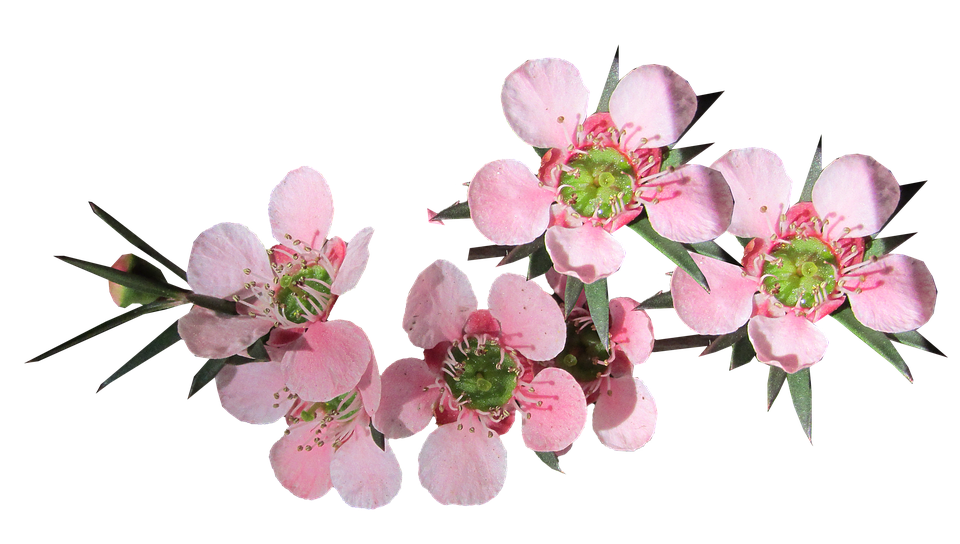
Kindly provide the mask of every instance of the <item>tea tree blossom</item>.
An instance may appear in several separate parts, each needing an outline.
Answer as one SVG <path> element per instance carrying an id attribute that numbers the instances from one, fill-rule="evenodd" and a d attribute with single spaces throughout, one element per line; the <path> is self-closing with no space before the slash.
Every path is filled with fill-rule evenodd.
<path id="1" fill-rule="evenodd" d="M 553 299 L 535 284 L 513 274 L 502 275 L 493 283 L 488 300 L 489 310 L 477 310 L 477 302 L 466 276 L 450 262 L 438 261 L 421 272 L 408 296 L 403 325 L 412 343 L 424 350 L 424 359 L 402 359 L 386 369 L 383 376 L 383 400 L 373 424 L 389 438 L 403 438 L 424 429 L 435 416 L 438 426 L 427 438 L 419 457 L 421 484 L 442 504 L 481 504 L 493 498 L 503 486 L 506 475 L 506 451 L 499 437 L 520 418 L 525 445 L 537 451 L 559 451 L 570 445 L 580 433 L 586 419 L 586 403 L 580 386 L 568 372 L 549 367 L 534 375 L 534 362 L 552 359 L 563 349 L 565 333 L 563 316 Z"/>
<path id="2" fill-rule="evenodd" d="M 531 173 L 523 164 L 512 160 L 493 161 L 482 168 L 470 184 L 468 199 L 472 217 L 479 231 L 497 244 L 525 244 L 545 233 L 545 245 L 557 270 L 589 283 L 608 276 L 619 269 L 625 253 L 611 233 L 637 218 L 645 207 L 653 227 L 665 237 L 680 242 L 702 242 L 719 236 L 728 227 L 734 202 L 720 172 L 693 164 L 661 171 L 662 150 L 678 140 L 695 115 L 698 100 L 689 83 L 665 66 L 647 65 L 634 69 L 621 80 L 609 99 L 609 111 L 587 115 L 588 93 L 575 66 L 559 58 L 527 61 L 506 78 L 501 96 L 505 117 L 518 136 L 533 147 L 547 148 L 537 174 Z"/>
<path id="3" fill-rule="evenodd" d="M 812 201 L 788 206 L 791 183 L 779 158 L 770 151 L 753 148 L 730 151 L 713 165 L 728 181 L 736 200 L 730 233 L 753 239 L 746 245 L 741 267 L 697 255 L 693 256 L 711 286 L 711 293 L 704 292 L 689 275 L 678 269 L 672 277 L 672 291 L 676 312 L 685 323 L 701 334 L 725 334 L 736 330 L 745 323 L 758 360 L 792 373 L 818 362 L 822 357 L 829 342 L 814 324 L 849 300 L 853 313 L 862 324 L 878 331 L 892 333 L 914 330 L 928 321 L 934 312 L 937 292 L 933 277 L 922 261 L 899 254 L 864 257 L 868 237 L 879 231 L 895 211 L 901 191 L 892 173 L 872 158 L 864 155 L 848 155 L 838 158 L 824 169 L 812 190 Z"/>

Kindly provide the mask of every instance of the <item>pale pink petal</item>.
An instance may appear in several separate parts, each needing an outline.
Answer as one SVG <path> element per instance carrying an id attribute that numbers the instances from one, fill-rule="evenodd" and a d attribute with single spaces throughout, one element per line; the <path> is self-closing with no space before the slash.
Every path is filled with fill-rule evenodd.
<path id="1" fill-rule="evenodd" d="M 521 139 L 532 146 L 544 148 L 563 148 L 572 143 L 577 124 L 583 122 L 587 110 L 588 92 L 581 79 L 579 71 L 570 63 L 561 59 L 539 59 L 528 61 L 507 76 L 502 89 L 501 99 L 503 110 L 509 124 Z"/>
<path id="2" fill-rule="evenodd" d="M 570 445 L 578 437 L 586 422 L 586 403 L 582 388 L 571 374 L 558 368 L 548 367 L 539 372 L 522 394 L 521 409 L 524 413 L 522 419 L 522 434 L 525 444 L 534 451 L 547 452 L 559 451 Z"/>
<path id="3" fill-rule="evenodd" d="M 317 402 L 325 402 L 356 387 L 373 357 L 372 347 L 362 329 L 348 321 L 313 322 L 303 335 L 303 341 L 296 350 L 287 351 L 282 362 L 282 369 L 289 388 L 303 400 Z"/>
<path id="4" fill-rule="evenodd" d="M 544 187 L 524 164 L 511 160 L 502 160 L 487 164 L 477 173 L 470 185 L 468 195 L 471 217 L 480 233 L 498 244 L 516 245 L 530 242 L 539 236 L 548 227 L 550 206 L 556 200 L 555 191 Z"/>
<path id="5" fill-rule="evenodd" d="M 426 268 L 416 279 L 408 294 L 403 322 L 403 326 L 413 344 L 424 349 L 429 349 L 444 341 L 459 341 L 462 334 L 462 328 L 468 317 L 478 306 L 467 276 L 449 261 L 438 260 Z"/>
<path id="6" fill-rule="evenodd" d="M 281 418 L 293 404 L 294 399 L 288 399 L 289 393 L 284 390 L 286 383 L 281 372 L 279 363 L 271 362 L 258 362 L 239 365 L 225 365 L 216 376 L 217 388 L 222 406 L 229 413 L 241 421 L 254 424 L 262 424 L 271 423 Z"/>
<path id="7" fill-rule="evenodd" d="M 270 461 L 277 478 L 283 486 L 296 496 L 305 499 L 315 499 L 321 497 L 331 488 L 330 467 L 333 450 L 332 444 L 318 446 L 314 441 L 314 425 L 305 423 L 290 428 L 290 433 L 275 443 L 270 452 Z"/>
<path id="8" fill-rule="evenodd" d="M 492 285 L 488 298 L 490 313 L 500 322 L 501 332 L 501 340 L 505 345 L 518 350 L 526 357 L 536 361 L 545 361 L 553 358 L 563 349 L 566 337 L 566 326 L 562 312 L 556 302 L 537 284 L 515 274 L 504 274 L 497 278 Z"/>
<path id="9" fill-rule="evenodd" d="M 899 184 L 890 171 L 871 157 L 863 155 L 845 155 L 833 161 L 823 170 L 812 191 L 812 201 L 820 217 L 829 221 L 828 233 L 833 240 L 843 236 L 860 237 L 871 235 L 879 231 L 895 210 L 900 198 Z"/>
<path id="10" fill-rule="evenodd" d="M 826 336 L 812 323 L 805 318 L 788 313 L 782 317 L 754 316 L 749 322 L 748 333 L 757 355 L 758 360 L 767 364 L 778 367 L 789 373 L 793 373 L 810 366 L 822 359 L 828 344 Z"/>
<path id="11" fill-rule="evenodd" d="M 728 229 L 733 212 L 734 204 L 730 189 L 718 171 L 699 165 L 686 165 L 651 182 L 659 187 L 653 201 L 645 203 L 652 227 L 666 238 L 683 243 L 695 243 L 714 239 Z"/>
<path id="12" fill-rule="evenodd" d="M 274 324 L 268 320 L 255 318 L 245 315 L 232 315 L 222 314 L 194 305 L 189 312 L 178 320 L 178 332 L 189 350 L 196 356 L 211 359 L 226 358 L 240 353 L 261 337 L 268 333 Z"/>
<path id="13" fill-rule="evenodd" d="M 507 453 L 498 434 L 484 429 L 475 415 L 471 414 L 464 417 L 461 424 L 453 423 L 440 426 L 428 436 L 419 455 L 419 478 L 421 483 L 437 501 L 443 504 L 473 505 L 486 503 L 497 495 L 504 485 L 507 471 Z"/>
<path id="14" fill-rule="evenodd" d="M 644 363 L 653 351 L 654 335 L 652 323 L 647 313 L 642 310 L 633 310 L 640 304 L 631 298 L 621 297 L 609 300 L 609 329 L 611 340 L 615 345 L 627 358 L 634 365 Z"/>
<path id="15" fill-rule="evenodd" d="M 429 369 L 424 361 L 411 358 L 400 360 L 389 366 L 384 372 L 382 377 L 383 385 L 381 401 L 379 408 L 374 416 L 374 426 L 389 438 L 404 438 L 412 435 L 425 428 L 433 417 L 434 408 L 440 398 L 440 390 L 434 386 L 438 376 Z"/>
<path id="16" fill-rule="evenodd" d="M 593 415 L 593 427 L 601 443 L 612 449 L 620 451 L 635 451 L 647 443 L 654 434 L 657 416 L 657 410 L 653 397 L 641 381 L 631 376 L 625 376 L 618 378 L 608 378 L 600 388 Z"/>
<path id="17" fill-rule="evenodd" d="M 399 464 L 389 445 L 382 451 L 374 442 L 366 421 L 361 421 L 355 428 L 353 435 L 334 453 L 330 466 L 330 478 L 333 486 L 338 492 L 345 503 L 353 507 L 373 509 L 389 503 L 398 492 L 401 484 L 401 472 Z"/>
<path id="18" fill-rule="evenodd" d="M 273 274 L 265 248 L 254 233 L 242 225 L 233 223 L 221 223 L 206 230 L 194 241 L 188 265 L 187 276 L 190 287 L 199 294 L 221 298 L 227 298 L 243 291 L 243 284 L 254 279 L 261 281 L 272 279 Z"/>
<path id="19" fill-rule="evenodd" d="M 349 242 L 344 259 L 331 286 L 331 293 L 335 295 L 342 295 L 356 286 L 366 267 L 369 257 L 368 245 L 373 233 L 373 228 L 367 227 L 362 230 Z"/>
<path id="20" fill-rule="evenodd" d="M 904 255 L 893 255 L 885 256 L 852 272 L 845 286 L 856 291 L 847 293 L 854 313 L 861 323 L 875 330 L 892 333 L 914 330 L 926 323 L 933 315 L 937 297 L 937 290 L 933 277 L 923 262 Z"/>
<path id="21" fill-rule="evenodd" d="M 633 149 L 644 147 L 664 147 L 676 142 L 692 121 L 697 109 L 697 97 L 689 83 L 666 66 L 646 65 L 634 69 L 623 77 L 610 97 L 609 107 L 611 116 L 619 129 L 626 131 L 624 148 Z"/>
<path id="22" fill-rule="evenodd" d="M 357 389 L 360 395 L 362 403 L 367 413 L 371 417 L 378 409 L 381 401 L 382 389 L 381 375 L 380 375 L 375 357 L 371 351 L 371 359 L 365 371 L 357 385 Z"/>
<path id="23" fill-rule="evenodd" d="M 785 170 L 781 159 L 773 152 L 760 148 L 748 148 L 728 151 L 710 167 L 721 172 L 732 192 L 734 203 L 732 220 L 728 230 L 734 235 L 742 237 L 768 237 L 775 232 L 781 214 L 786 213 L 790 202 L 792 182 Z"/>
<path id="24" fill-rule="evenodd" d="M 611 275 L 619 269 L 625 256 L 623 248 L 610 233 L 601 228 L 589 225 L 574 228 L 552 227 L 548 229 L 545 238 L 546 247 L 558 272 L 576 277 L 585 283 L 591 283 Z"/>
<path id="25" fill-rule="evenodd" d="M 309 167 L 302 167 L 288 173 L 272 192 L 268 211 L 273 234 L 277 241 L 289 247 L 294 247 L 295 241 L 312 248 L 317 248 L 322 245 L 329 231 L 333 218 L 333 202 L 330 189 L 322 175 Z"/>
<path id="26" fill-rule="evenodd" d="M 759 279 L 748 276 L 743 276 L 741 267 L 697 254 L 690 254 L 706 278 L 711 290 L 707 292 L 690 276 L 678 267 L 672 276 L 671 291 L 675 308 L 680 319 L 686 324 L 700 334 L 723 334 L 735 331 L 750 318 L 753 307 L 753 296 L 759 288 Z"/>

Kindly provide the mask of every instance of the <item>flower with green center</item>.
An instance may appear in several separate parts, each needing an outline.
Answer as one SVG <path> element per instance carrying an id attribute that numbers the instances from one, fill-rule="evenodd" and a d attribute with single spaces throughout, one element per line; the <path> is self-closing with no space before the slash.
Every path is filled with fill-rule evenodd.
<path id="1" fill-rule="evenodd" d="M 502 349 L 496 339 L 489 339 L 481 345 L 476 338 L 470 338 L 464 343 L 451 347 L 450 354 L 453 363 L 449 365 L 450 372 L 445 374 L 444 378 L 454 397 L 462 401 L 465 406 L 474 409 L 488 412 L 503 406 L 512 398 L 520 368 L 514 360 L 518 358 L 515 353 L 511 355 L 508 349 Z"/>
<path id="2" fill-rule="evenodd" d="M 838 265 L 836 257 L 829 247 L 816 237 L 796 237 L 790 241 L 779 244 L 768 253 L 769 257 L 764 263 L 762 269 L 762 291 L 772 294 L 778 301 L 786 306 L 797 306 L 808 309 L 822 302 L 835 291 L 837 284 Z"/>

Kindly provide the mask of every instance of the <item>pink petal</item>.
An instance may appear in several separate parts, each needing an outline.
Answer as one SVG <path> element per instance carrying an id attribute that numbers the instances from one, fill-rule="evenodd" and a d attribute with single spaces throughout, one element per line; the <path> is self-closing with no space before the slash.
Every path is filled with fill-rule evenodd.
<path id="1" fill-rule="evenodd" d="M 644 147 L 664 147 L 676 142 L 692 121 L 697 109 L 697 97 L 689 83 L 666 66 L 644 65 L 633 70 L 623 77 L 610 97 L 609 107 L 611 116 L 619 129 L 626 131 L 624 148 L 633 149 Z"/>
<path id="2" fill-rule="evenodd" d="M 375 357 L 371 352 L 371 359 L 365 371 L 357 385 L 357 389 L 360 395 L 362 403 L 368 415 L 371 416 L 378 410 L 381 400 L 382 388 L 381 376 L 379 372 Z"/>
<path id="3" fill-rule="evenodd" d="M 564 370 L 552 367 L 548 367 L 539 372 L 522 394 L 522 433 L 525 444 L 534 451 L 547 452 L 559 451 L 569 446 L 578 437 L 586 422 L 586 403 L 582 388 L 573 376 Z"/>
<path id="4" fill-rule="evenodd" d="M 467 276 L 449 261 L 438 260 L 426 268 L 416 279 L 408 294 L 403 322 L 403 326 L 413 344 L 424 349 L 429 349 L 444 341 L 459 341 L 462 335 L 462 327 L 468 317 L 478 306 Z"/>
<path id="5" fill-rule="evenodd" d="M 566 326 L 562 312 L 556 302 L 534 282 L 527 281 L 524 277 L 513 274 L 504 274 L 497 278 L 492 285 L 488 298 L 490 312 L 501 324 L 501 339 L 504 344 L 519 351 L 526 357 L 536 361 L 546 361 L 556 356 L 564 347 L 566 336 Z"/>
<path id="6" fill-rule="evenodd" d="M 290 433 L 275 443 L 270 452 L 270 460 L 276 476 L 282 485 L 296 496 L 305 499 L 315 499 L 324 495 L 331 487 L 330 467 L 333 448 L 330 443 L 319 448 L 313 440 L 315 424 L 301 424 L 290 428 Z"/>
<path id="7" fill-rule="evenodd" d="M 756 351 L 758 360 L 767 364 L 778 367 L 791 374 L 808 367 L 821 360 L 828 344 L 828 340 L 813 323 L 804 318 L 788 313 L 782 317 L 755 316 L 749 321 L 748 330 L 750 339 Z"/>
<path id="8" fill-rule="evenodd" d="M 187 275 L 189 285 L 196 293 L 221 298 L 228 298 L 243 291 L 243 284 L 254 279 L 261 281 L 272 279 L 273 274 L 265 248 L 254 233 L 242 225 L 233 223 L 221 223 L 206 230 L 194 241 L 188 265 Z M 249 268 L 250 274 L 244 273 Z"/>
<path id="9" fill-rule="evenodd" d="M 555 269 L 560 273 L 573 276 L 585 283 L 591 283 L 611 275 L 619 269 L 625 256 L 623 248 L 610 233 L 601 228 L 587 225 L 574 228 L 552 227 L 548 229 L 545 238 L 546 247 L 553 261 Z"/>
<path id="10" fill-rule="evenodd" d="M 335 295 L 342 295 L 356 286 L 366 267 L 369 257 L 368 245 L 373 233 L 373 228 L 367 227 L 360 231 L 347 245 L 346 254 L 342 263 L 331 286 L 331 293 Z"/>
<path id="11" fill-rule="evenodd" d="M 730 151 L 717 160 L 711 167 L 721 172 L 732 192 L 734 202 L 733 217 L 728 230 L 734 235 L 742 237 L 760 237 L 765 238 L 773 234 L 781 214 L 786 212 L 789 207 L 792 182 L 785 170 L 781 159 L 773 152 L 760 148 L 747 148 Z"/>
<path id="12" fill-rule="evenodd" d="M 303 400 L 317 402 L 325 402 L 356 387 L 373 356 L 372 347 L 362 329 L 348 321 L 313 322 L 303 335 L 303 341 L 299 349 L 288 351 L 282 360 L 282 369 L 289 388 Z"/>
<path id="13" fill-rule="evenodd" d="M 498 434 L 484 429 L 474 414 L 469 414 L 461 420 L 461 424 L 453 423 L 440 426 L 427 437 L 419 456 L 419 478 L 421 483 L 437 501 L 443 504 L 475 505 L 487 502 L 496 496 L 502 488 L 505 481 L 507 469 L 507 453 Z"/>
<path id="14" fill-rule="evenodd" d="M 226 358 L 240 353 L 261 337 L 269 332 L 274 324 L 268 320 L 255 318 L 245 315 L 230 315 L 222 314 L 194 305 L 190 311 L 178 320 L 178 332 L 189 350 L 196 356 L 211 359 Z"/>
<path id="15" fill-rule="evenodd" d="M 711 290 L 707 292 L 690 276 L 678 267 L 672 276 L 671 291 L 676 311 L 682 321 L 700 334 L 723 334 L 735 331 L 750 318 L 753 307 L 753 295 L 758 291 L 759 279 L 748 276 L 743 276 L 741 267 L 696 254 L 690 254 L 706 278 Z"/>
<path id="16" fill-rule="evenodd" d="M 848 293 L 853 312 L 859 321 L 870 328 L 883 332 L 895 333 L 915 330 L 927 322 L 933 315 L 937 297 L 937 290 L 933 277 L 923 262 L 904 255 L 893 255 L 885 256 L 852 272 L 846 284 L 847 289 L 856 289 L 861 292 Z"/>
<path id="17" fill-rule="evenodd" d="M 356 426 L 353 435 L 336 450 L 330 463 L 330 478 L 333 486 L 338 492 L 345 503 L 353 507 L 373 509 L 389 503 L 398 492 L 401 484 L 401 472 L 399 464 L 389 445 L 382 450 L 377 446 L 365 421 L 361 421 Z"/>
<path id="18" fill-rule="evenodd" d="M 828 233 L 833 240 L 842 236 L 859 237 L 871 235 L 879 231 L 890 217 L 898 204 L 900 195 L 899 185 L 891 172 L 871 157 L 863 155 L 845 155 L 835 160 L 824 169 L 813 188 L 812 201 L 821 218 L 829 220 Z"/>
<path id="19" fill-rule="evenodd" d="M 333 217 L 333 201 L 329 187 L 321 174 L 308 167 L 302 167 L 288 173 L 284 179 L 272 192 L 268 211 L 273 234 L 276 240 L 289 247 L 294 247 L 294 241 L 299 240 L 302 244 L 312 248 L 320 248 L 328 234 Z"/>
<path id="20" fill-rule="evenodd" d="M 278 362 L 259 362 L 240 365 L 225 365 L 216 376 L 217 388 L 222 406 L 229 413 L 241 421 L 254 424 L 262 424 L 271 423 L 281 418 L 293 404 L 296 399 L 288 399 L 289 392 L 284 391 L 286 384 Z"/>
<path id="21" fill-rule="evenodd" d="M 374 426 L 389 438 L 404 438 L 412 435 L 425 428 L 433 417 L 434 409 L 440 396 L 440 390 L 434 387 L 437 377 L 422 360 L 410 358 L 400 360 L 389 366 L 382 375 L 383 385 L 380 407 L 374 416 Z"/>
<path id="22" fill-rule="evenodd" d="M 635 451 L 647 443 L 654 434 L 657 416 L 657 410 L 653 397 L 641 381 L 631 376 L 607 379 L 601 387 L 593 415 L 593 427 L 601 443 L 612 449 L 619 451 Z"/>
<path id="23" fill-rule="evenodd" d="M 642 310 L 634 310 L 639 303 L 631 298 L 621 297 L 610 300 L 609 305 L 610 333 L 612 342 L 627 358 L 634 365 L 644 363 L 653 351 L 654 335 L 652 323 L 647 313 Z"/>
<path id="24" fill-rule="evenodd" d="M 501 99 L 503 110 L 509 124 L 521 139 L 532 146 L 544 148 L 563 148 L 572 143 L 577 125 L 583 121 L 587 110 L 588 92 L 582 81 L 578 70 L 570 62 L 560 59 L 529 60 L 507 76 L 502 89 Z"/>
<path id="25" fill-rule="evenodd" d="M 543 187 L 539 180 L 522 163 L 511 160 L 502 160 L 487 164 L 477 173 L 469 187 L 468 200 L 472 218 L 477 228 L 484 236 L 498 244 L 516 245 L 530 242 L 539 236 L 548 226 L 550 206 L 556 198 L 553 190 Z"/>
<path id="26" fill-rule="evenodd" d="M 463 327 L 463 337 L 481 335 L 500 336 L 501 332 L 501 327 L 500 323 L 489 310 L 478 310 L 471 313 Z"/>
<path id="27" fill-rule="evenodd" d="M 666 238 L 683 243 L 695 243 L 714 239 L 727 230 L 733 213 L 734 201 L 729 188 L 720 172 L 700 165 L 685 165 L 670 173 L 656 179 L 652 184 L 662 188 L 653 201 L 645 204 L 653 228 Z"/>

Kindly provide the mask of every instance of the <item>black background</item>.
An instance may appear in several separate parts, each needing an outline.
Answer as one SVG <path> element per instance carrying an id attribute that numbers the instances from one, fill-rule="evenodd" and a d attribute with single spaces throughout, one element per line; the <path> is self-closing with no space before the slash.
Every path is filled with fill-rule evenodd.
<path id="1" fill-rule="evenodd" d="M 417 354 L 399 327 L 404 295 L 416 273 L 436 257 L 448 257 L 465 268 L 482 302 L 495 271 L 492 261 L 465 263 L 466 248 L 486 243 L 466 221 L 440 229 L 424 225 L 424 207 L 439 209 L 465 196 L 461 183 L 488 159 L 511 155 L 535 165 L 536 156 L 512 135 L 501 117 L 497 95 L 502 77 L 530 55 L 562 55 L 579 65 L 596 99 L 614 46 L 451 49 L 400 47 L 368 53 L 339 50 L 297 57 L 297 64 L 249 51 L 208 50 L 191 55 L 150 50 L 128 57 L 105 55 L 70 59 L 62 98 L 47 106 L 48 121 L 27 135 L 43 149 L 24 182 L 37 199 L 25 215 L 18 261 L 26 266 L 10 276 L 23 334 L 17 351 L 22 361 L 115 314 L 102 282 L 52 259 L 56 253 L 109 263 L 129 246 L 98 221 L 85 203 L 97 203 L 182 266 L 192 240 L 201 230 L 219 220 L 244 221 L 267 241 L 266 194 L 288 169 L 308 161 L 327 174 L 338 205 L 334 232 L 346 238 L 367 223 L 377 228 L 370 268 L 357 290 L 340 300 L 334 316 L 353 319 L 371 334 L 382 367 L 399 357 Z M 791 492 L 803 498 L 820 488 L 881 489 L 883 481 L 906 479 L 925 467 L 940 438 L 927 427 L 947 420 L 935 405 L 947 384 L 947 360 L 903 349 L 918 381 L 913 386 L 828 318 L 822 325 L 832 338 L 829 354 L 814 370 L 816 447 L 808 447 L 784 395 L 770 414 L 763 411 L 765 367 L 756 363 L 730 373 L 726 353 L 699 360 L 693 351 L 656 355 L 638 370 L 657 396 L 662 417 L 654 440 L 637 454 L 605 451 L 588 430 L 563 462 L 567 478 L 550 473 L 522 448 L 517 428 L 507 436 L 511 474 L 502 495 L 486 509 L 495 512 L 529 503 L 566 505 L 629 493 L 640 505 L 705 501 L 723 509 L 732 490 L 763 500 Z M 34 475 L 37 496 L 105 489 L 118 498 L 176 494 L 179 507 L 245 508 L 257 503 L 296 513 L 349 512 L 334 494 L 317 505 L 302 504 L 274 482 L 265 455 L 282 427 L 252 428 L 234 421 L 220 409 L 212 386 L 186 401 L 187 386 L 200 363 L 179 344 L 98 395 L 99 382 L 176 317 L 176 311 L 150 316 L 17 373 L 20 416 L 31 420 L 18 445 Z M 735 51 L 688 54 L 622 46 L 623 72 L 644 61 L 668 62 L 701 92 L 727 91 L 682 143 L 717 142 L 698 161 L 707 163 L 732 146 L 758 144 L 780 153 L 798 183 L 821 134 L 828 160 L 848 151 L 871 152 L 904 182 L 931 180 L 886 233 L 921 232 L 900 250 L 927 260 L 943 290 L 949 261 L 944 258 L 943 201 L 955 191 L 933 168 L 945 158 L 933 134 L 939 123 L 936 96 L 915 81 L 932 75 L 924 66 L 911 67 L 911 75 L 876 51 L 848 51 L 844 56 L 807 52 L 793 57 Z M 610 295 L 643 299 L 666 287 L 668 262 L 629 231 L 620 231 L 630 258 L 610 283 Z M 417 483 L 415 457 L 422 435 L 394 444 L 407 474 L 403 492 L 390 509 L 418 506 L 438 509 Z M 923 332 L 949 354 L 948 317 L 940 315 Z M 687 333 L 669 312 L 655 312 L 658 337 Z"/>

